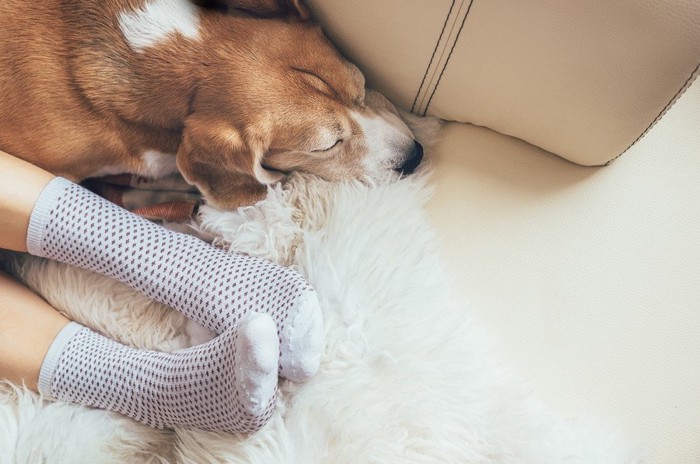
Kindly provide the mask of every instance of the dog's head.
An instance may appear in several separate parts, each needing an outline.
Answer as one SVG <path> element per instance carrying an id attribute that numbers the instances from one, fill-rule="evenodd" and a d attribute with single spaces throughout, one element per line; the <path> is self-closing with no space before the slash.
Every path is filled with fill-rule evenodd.
<path id="1" fill-rule="evenodd" d="M 251 203 L 264 197 L 267 184 L 276 182 L 292 171 L 312 173 L 327 180 L 374 179 L 412 173 L 421 162 L 422 150 L 392 104 L 378 93 L 365 90 L 364 76 L 354 65 L 345 60 L 317 26 L 306 20 L 308 13 L 298 2 L 284 2 L 293 8 L 297 19 L 251 19 L 246 24 L 228 25 L 226 15 L 210 15 L 205 24 L 211 48 L 203 58 L 200 85 L 193 98 L 191 115 L 185 120 L 183 139 L 177 155 L 178 167 L 185 178 L 201 190 L 211 203 L 224 209 Z"/>

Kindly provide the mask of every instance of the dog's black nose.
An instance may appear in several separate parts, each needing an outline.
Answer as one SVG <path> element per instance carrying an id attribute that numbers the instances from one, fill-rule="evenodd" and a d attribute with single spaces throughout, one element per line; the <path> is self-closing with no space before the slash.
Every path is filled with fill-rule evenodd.
<path id="1" fill-rule="evenodd" d="M 403 163 L 402 165 L 395 169 L 398 172 L 403 175 L 412 175 L 421 163 L 423 158 L 423 148 L 421 144 L 415 141 L 409 155 Z"/>
<path id="2" fill-rule="evenodd" d="M 403 175 L 409 175 L 413 173 L 421 163 L 423 158 L 423 148 L 421 144 L 414 140 L 414 144 L 408 158 L 404 162 L 401 166 L 395 168 L 395 172 L 396 171 Z"/>

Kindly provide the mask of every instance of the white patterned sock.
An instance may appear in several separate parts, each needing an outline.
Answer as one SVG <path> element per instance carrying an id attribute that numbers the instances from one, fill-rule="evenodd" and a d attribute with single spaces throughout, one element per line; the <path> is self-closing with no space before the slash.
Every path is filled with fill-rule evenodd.
<path id="1" fill-rule="evenodd" d="M 252 433 L 262 428 L 272 415 L 275 406 L 279 344 L 274 323 L 268 315 L 251 312 L 237 325 L 207 343 L 171 353 L 135 349 L 118 343 L 74 322 L 69 323 L 58 335 L 50 347 L 40 370 L 39 390 L 44 395 L 61 400 L 118 412 L 144 424 L 155 428 L 180 427 L 240 433 Z"/>
<path id="2" fill-rule="evenodd" d="M 154 299 L 178 309 L 190 318 L 220 334 L 233 326 L 248 312 L 253 311 L 269 314 L 276 323 L 280 342 L 280 376 L 300 382 L 315 374 L 319 366 L 322 347 L 323 323 L 316 293 L 300 274 L 292 270 L 261 259 L 238 254 L 229 254 L 192 236 L 171 231 L 131 213 L 65 179 L 57 177 L 48 184 L 37 201 L 30 219 L 27 241 L 28 250 L 33 255 L 45 257 L 105 274 L 127 284 Z"/>

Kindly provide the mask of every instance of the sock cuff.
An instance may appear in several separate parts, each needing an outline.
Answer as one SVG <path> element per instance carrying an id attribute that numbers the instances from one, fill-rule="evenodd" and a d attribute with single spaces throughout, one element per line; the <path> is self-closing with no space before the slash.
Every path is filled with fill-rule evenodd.
<path id="1" fill-rule="evenodd" d="M 51 387 L 54 374 L 59 361 L 64 350 L 67 345 L 79 331 L 86 327 L 74 322 L 69 322 L 57 335 L 50 346 L 40 369 L 38 385 L 38 389 L 41 394 L 47 397 L 51 397 Z"/>
<path id="2" fill-rule="evenodd" d="M 55 177 L 45 186 L 38 198 L 31 213 L 27 235 L 26 243 L 28 252 L 33 255 L 43 257 L 42 250 L 43 237 L 50 218 L 50 214 L 58 202 L 63 192 L 69 187 L 74 184 L 70 181 L 61 177 Z"/>

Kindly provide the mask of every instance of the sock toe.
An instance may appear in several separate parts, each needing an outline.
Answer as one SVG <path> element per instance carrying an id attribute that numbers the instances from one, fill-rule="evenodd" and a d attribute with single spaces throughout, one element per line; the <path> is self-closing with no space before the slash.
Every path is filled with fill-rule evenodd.
<path id="1" fill-rule="evenodd" d="M 280 375 L 295 382 L 302 382 L 315 375 L 319 368 L 323 346 L 323 317 L 316 293 L 309 290 L 299 297 L 294 308 L 295 312 L 289 324 L 282 331 L 281 338 Z"/>
<path id="2" fill-rule="evenodd" d="M 247 315 L 240 325 L 237 343 L 237 353 L 236 380 L 241 404 L 253 415 L 258 415 L 266 409 L 275 396 L 277 384 L 277 376 L 279 357 L 279 343 L 276 326 L 270 315 L 254 312 Z"/>

